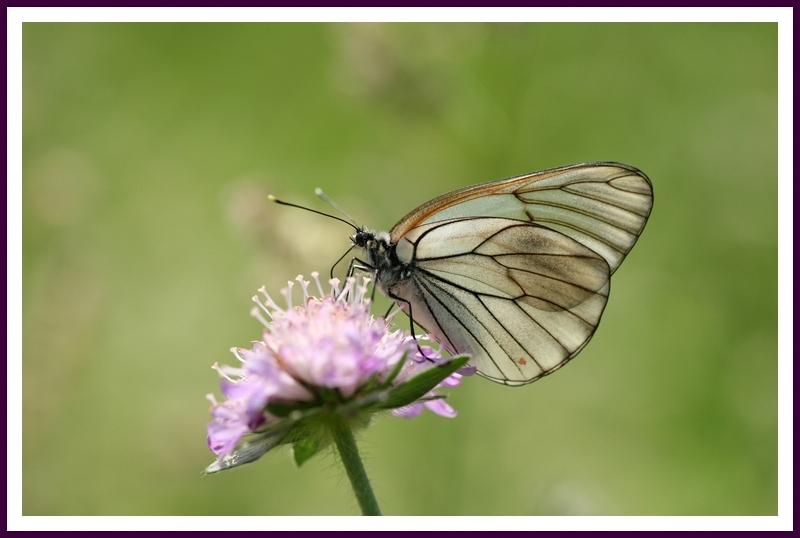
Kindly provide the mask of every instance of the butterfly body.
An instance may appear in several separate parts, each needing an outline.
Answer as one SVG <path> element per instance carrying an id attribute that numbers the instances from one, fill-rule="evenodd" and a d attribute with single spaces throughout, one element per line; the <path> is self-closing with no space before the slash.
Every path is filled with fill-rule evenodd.
<path id="1" fill-rule="evenodd" d="M 406 215 L 387 233 L 360 228 L 350 239 L 354 247 L 362 249 L 376 286 L 451 353 L 469 353 L 480 375 L 507 385 L 525 385 L 560 368 L 586 345 L 596 329 L 608 298 L 610 278 L 640 235 L 652 207 L 652 188 L 648 178 L 635 168 L 618 163 L 595 162 L 563 167 L 460 189 L 431 200 Z"/>
<path id="2" fill-rule="evenodd" d="M 384 295 L 390 296 L 390 288 L 394 287 L 396 283 L 409 277 L 411 268 L 408 263 L 401 262 L 397 257 L 396 246 L 391 241 L 388 233 L 361 228 L 350 238 L 353 246 L 362 250 L 366 253 L 366 262 L 372 273 L 375 284 Z"/>

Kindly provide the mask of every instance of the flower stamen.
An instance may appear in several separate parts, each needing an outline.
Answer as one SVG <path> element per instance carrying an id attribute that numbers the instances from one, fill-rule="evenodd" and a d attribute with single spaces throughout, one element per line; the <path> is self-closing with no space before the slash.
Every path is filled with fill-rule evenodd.
<path id="1" fill-rule="evenodd" d="M 302 275 L 297 275 L 296 279 L 300 284 L 303 290 L 303 304 L 305 305 L 308 301 L 309 297 L 308 290 L 308 286 L 310 283 L 310 281 L 305 281 Z"/>
<path id="2" fill-rule="evenodd" d="M 292 299 L 292 290 L 295 283 L 291 281 L 287 281 L 287 287 L 282 289 L 280 293 L 284 298 L 287 304 L 287 310 L 291 310 L 293 308 Z"/>
<path id="3" fill-rule="evenodd" d="M 239 348 L 235 347 L 231 347 L 230 350 L 237 358 L 240 362 L 244 363 L 245 359 L 239 354 Z"/>
<path id="4" fill-rule="evenodd" d="M 313 271 L 311 274 L 312 277 L 316 283 L 319 293 L 320 297 L 324 296 L 325 294 L 322 288 L 319 278 L 319 274 L 317 271 Z"/>
<path id="5" fill-rule="evenodd" d="M 220 367 L 218 363 L 214 363 L 212 367 L 212 369 L 216 370 L 219 374 L 222 377 L 228 381 L 232 383 L 236 383 L 236 381 L 226 374 L 226 373 L 223 369 L 223 367 Z"/>
<path id="6" fill-rule="evenodd" d="M 339 284 L 342 282 L 337 278 L 333 278 L 328 281 L 331 286 L 332 290 L 330 295 L 335 298 L 336 298 L 340 297 Z"/>
<path id="7" fill-rule="evenodd" d="M 250 315 L 255 318 L 265 327 L 269 327 L 269 322 L 262 316 L 260 311 L 256 306 L 251 309 Z M 257 296 L 253 296 L 253 300 L 258 303 L 263 310 L 264 307 L 259 301 Z M 268 311 L 265 312 L 269 315 L 270 319 L 273 319 L 271 313 Z"/>
<path id="8" fill-rule="evenodd" d="M 266 300 L 265 303 L 266 307 L 276 312 L 283 313 L 286 311 L 278 306 L 267 292 L 264 286 L 263 286 L 257 290 L 257 291 L 263 294 Z M 272 317 L 269 311 L 265 307 L 265 311 Z"/>

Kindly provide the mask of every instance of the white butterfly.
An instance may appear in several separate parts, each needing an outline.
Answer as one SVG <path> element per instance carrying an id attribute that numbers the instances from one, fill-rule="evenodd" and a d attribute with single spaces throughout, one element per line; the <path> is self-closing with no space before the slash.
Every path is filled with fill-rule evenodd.
<path id="1" fill-rule="evenodd" d="M 364 267 L 372 273 L 375 285 L 452 354 L 467 353 L 480 375 L 506 385 L 525 385 L 560 368 L 586 345 L 596 329 L 608 299 L 610 278 L 641 234 L 653 205 L 652 185 L 644 173 L 628 165 L 611 162 L 593 162 L 557 168 L 463 188 L 438 197 L 411 211 L 387 233 L 358 228 L 351 238 L 353 246 L 365 252 Z"/>

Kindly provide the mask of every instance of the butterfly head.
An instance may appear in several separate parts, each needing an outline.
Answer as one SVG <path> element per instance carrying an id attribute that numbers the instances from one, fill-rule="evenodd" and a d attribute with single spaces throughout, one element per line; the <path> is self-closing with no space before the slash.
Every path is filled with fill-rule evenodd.
<path id="1" fill-rule="evenodd" d="M 365 228 L 359 228 L 350 238 L 353 247 L 362 250 L 365 255 L 367 265 L 373 274 L 377 285 L 383 291 L 385 287 L 390 285 L 398 280 L 401 267 L 395 252 L 395 246 L 391 241 L 390 235 L 386 232 L 370 230 Z"/>
<path id="2" fill-rule="evenodd" d="M 378 232 L 364 228 L 358 228 L 356 232 L 350 238 L 353 247 L 365 250 L 368 253 L 376 253 L 381 254 L 390 249 L 391 245 L 390 237 L 387 232 Z"/>

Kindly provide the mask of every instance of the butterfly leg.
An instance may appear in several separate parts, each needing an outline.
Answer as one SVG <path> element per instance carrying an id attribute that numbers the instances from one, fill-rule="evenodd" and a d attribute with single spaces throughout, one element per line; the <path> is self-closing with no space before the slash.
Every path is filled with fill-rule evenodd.
<path id="1" fill-rule="evenodd" d="M 346 278 L 349 278 L 353 276 L 356 270 L 373 272 L 373 268 L 366 262 L 358 258 L 354 257 L 350 259 L 346 273 Z M 374 299 L 374 282 L 373 287 L 372 295 L 371 299 Z M 333 273 L 333 267 L 331 270 L 331 276 Z M 338 260 L 336 263 L 339 264 Z"/>
<path id="2" fill-rule="evenodd" d="M 421 347 L 415 333 L 414 326 L 414 321 L 412 311 L 411 303 L 407 300 L 403 298 L 398 296 L 390 291 L 388 291 L 388 297 L 393 300 L 397 302 L 401 302 L 406 304 L 408 308 L 408 312 L 407 313 L 410 320 L 410 330 L 411 334 L 414 339 L 417 346 L 419 352 L 421 356 L 428 360 L 432 360 L 431 358 L 427 357 Z"/>
<path id="3" fill-rule="evenodd" d="M 333 265 L 330 270 L 330 278 L 332 279 L 334 278 L 333 273 L 336 266 L 337 265 L 346 257 L 348 253 L 350 253 L 353 248 L 352 245 Z M 353 265 L 353 261 L 352 258 L 350 264 L 348 267 L 348 276 L 350 276 L 351 269 L 352 263 Z"/>
<path id="4" fill-rule="evenodd" d="M 358 258 L 352 257 L 348 265 L 348 268 L 346 274 L 348 278 L 354 275 L 356 270 L 374 272 L 374 268 L 366 262 Z M 361 265 L 355 265 L 357 261 L 357 263 Z"/>

